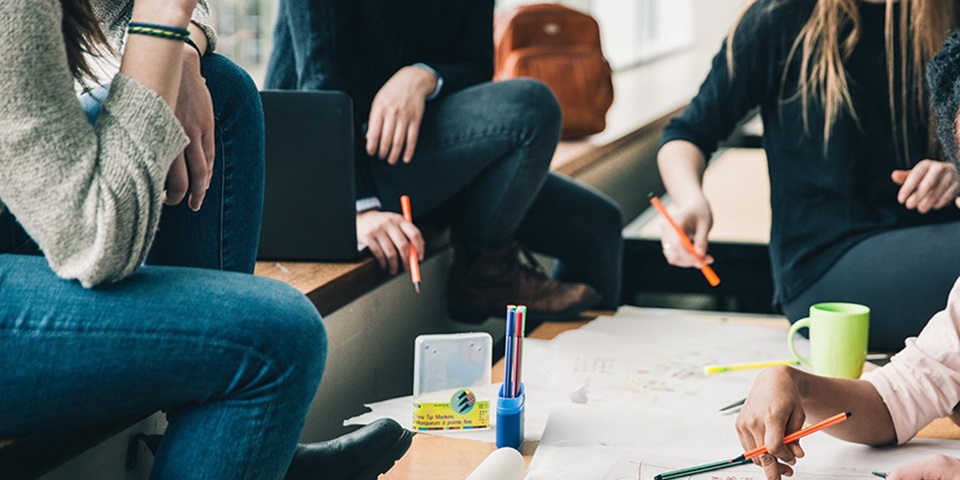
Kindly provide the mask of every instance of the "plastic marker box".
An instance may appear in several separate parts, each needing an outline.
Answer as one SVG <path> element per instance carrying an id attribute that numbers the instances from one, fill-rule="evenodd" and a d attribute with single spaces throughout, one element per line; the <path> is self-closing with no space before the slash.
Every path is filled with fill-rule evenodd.
<path id="1" fill-rule="evenodd" d="M 413 428 L 417 430 L 460 430 L 488 428 L 490 423 L 490 394 L 492 355 L 492 339 L 488 333 L 465 333 L 461 334 L 423 335 L 416 337 L 414 380 Z"/>

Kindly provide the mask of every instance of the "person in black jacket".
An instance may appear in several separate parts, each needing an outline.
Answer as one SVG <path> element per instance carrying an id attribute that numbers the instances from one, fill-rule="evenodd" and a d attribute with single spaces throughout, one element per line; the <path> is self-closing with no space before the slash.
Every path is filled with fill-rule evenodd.
<path id="1" fill-rule="evenodd" d="M 955 163 L 945 160 L 936 145 L 923 71 L 951 29 L 957 28 L 955 1 L 919 0 L 888 5 L 884 0 L 759 0 L 751 5 L 713 62 L 712 69 L 689 107 L 665 128 L 657 161 L 679 222 L 704 256 L 713 217 L 699 182 L 708 157 L 746 114 L 759 107 L 764 126 L 763 142 L 769 166 L 772 215 L 770 249 L 777 304 L 792 322 L 806 316 L 810 305 L 830 301 L 861 303 L 871 308 L 870 349 L 898 352 L 906 338 L 917 335 L 932 315 L 940 309 L 960 271 L 960 251 L 954 247 L 960 231 L 960 212 L 954 204 L 960 189 Z M 662 239 L 665 258 L 677 266 L 699 266 L 700 260 L 679 248 L 676 235 L 665 230 Z M 941 119 L 941 128 L 952 128 L 953 121 Z"/>
<path id="2" fill-rule="evenodd" d="M 422 257 L 425 244 L 418 229 L 399 215 L 399 196 L 408 194 L 418 215 L 438 210 L 451 212 L 457 254 L 449 277 L 448 304 L 451 316 L 462 321 L 478 321 L 503 314 L 508 303 L 527 304 L 531 319 L 569 318 L 590 307 L 616 309 L 619 299 L 622 248 L 620 209 L 603 194 L 547 170 L 559 138 L 561 115 L 556 98 L 544 84 L 529 79 L 491 83 L 493 61 L 492 30 L 493 0 L 281 0 L 273 50 L 267 74 L 266 88 L 345 91 L 353 97 L 357 132 L 357 241 L 368 246 L 382 267 L 396 274 L 411 243 Z M 537 268 L 526 247 L 561 259 L 554 280 Z"/>

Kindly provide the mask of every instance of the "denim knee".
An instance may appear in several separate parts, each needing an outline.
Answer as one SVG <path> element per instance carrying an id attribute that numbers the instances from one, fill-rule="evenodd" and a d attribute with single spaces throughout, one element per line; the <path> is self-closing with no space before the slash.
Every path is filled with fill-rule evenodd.
<path id="1" fill-rule="evenodd" d="M 256 277 L 250 277 L 255 283 L 246 295 L 244 311 L 249 313 L 247 320 L 256 329 L 254 342 L 261 355 L 265 356 L 277 368 L 278 372 L 294 372 L 315 389 L 319 383 L 323 370 L 328 347 L 328 339 L 321 317 L 309 299 L 297 290 L 282 282 Z"/>
<path id="2" fill-rule="evenodd" d="M 595 220 L 598 227 L 612 235 L 620 237 L 622 233 L 623 221 L 623 216 L 621 208 L 613 199 L 602 193 L 596 191 L 595 200 L 589 207 L 590 214 Z"/>
<path id="3" fill-rule="evenodd" d="M 258 89 L 254 81 L 245 70 L 224 56 L 216 54 L 208 54 L 201 60 L 201 72 L 210 91 L 217 122 L 235 118 L 243 122 L 258 122 L 262 124 L 263 113 Z"/>
<path id="4" fill-rule="evenodd" d="M 499 89 L 498 95 L 499 101 L 503 103 L 496 111 L 515 112 L 520 115 L 526 127 L 533 127 L 534 131 L 545 135 L 554 140 L 558 140 L 562 123 L 562 113 L 558 100 L 550 88 L 540 81 L 526 78 L 520 78 L 496 83 Z"/>

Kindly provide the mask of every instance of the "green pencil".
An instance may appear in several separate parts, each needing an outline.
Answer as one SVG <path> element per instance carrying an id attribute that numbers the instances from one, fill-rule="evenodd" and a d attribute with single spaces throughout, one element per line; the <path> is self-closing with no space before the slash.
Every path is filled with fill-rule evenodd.
<path id="1" fill-rule="evenodd" d="M 723 460 L 711 463 L 676 470 L 656 475 L 653 480 L 668 480 L 691 476 L 697 474 L 743 465 L 752 462 L 752 459 L 743 459 L 739 457 L 731 460 Z"/>

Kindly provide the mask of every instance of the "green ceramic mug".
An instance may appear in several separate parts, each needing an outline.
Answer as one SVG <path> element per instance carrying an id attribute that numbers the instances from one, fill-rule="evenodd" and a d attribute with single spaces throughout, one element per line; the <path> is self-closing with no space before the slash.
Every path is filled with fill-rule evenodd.
<path id="1" fill-rule="evenodd" d="M 820 303 L 810 307 L 809 316 L 794 323 L 788 334 L 788 342 L 790 350 L 797 360 L 813 369 L 816 374 L 824 376 L 856 379 L 861 375 L 867 351 L 870 309 L 863 305 L 848 303 Z M 811 347 L 811 358 L 807 359 L 798 354 L 794 345 L 795 336 L 801 328 L 808 328 Z"/>

